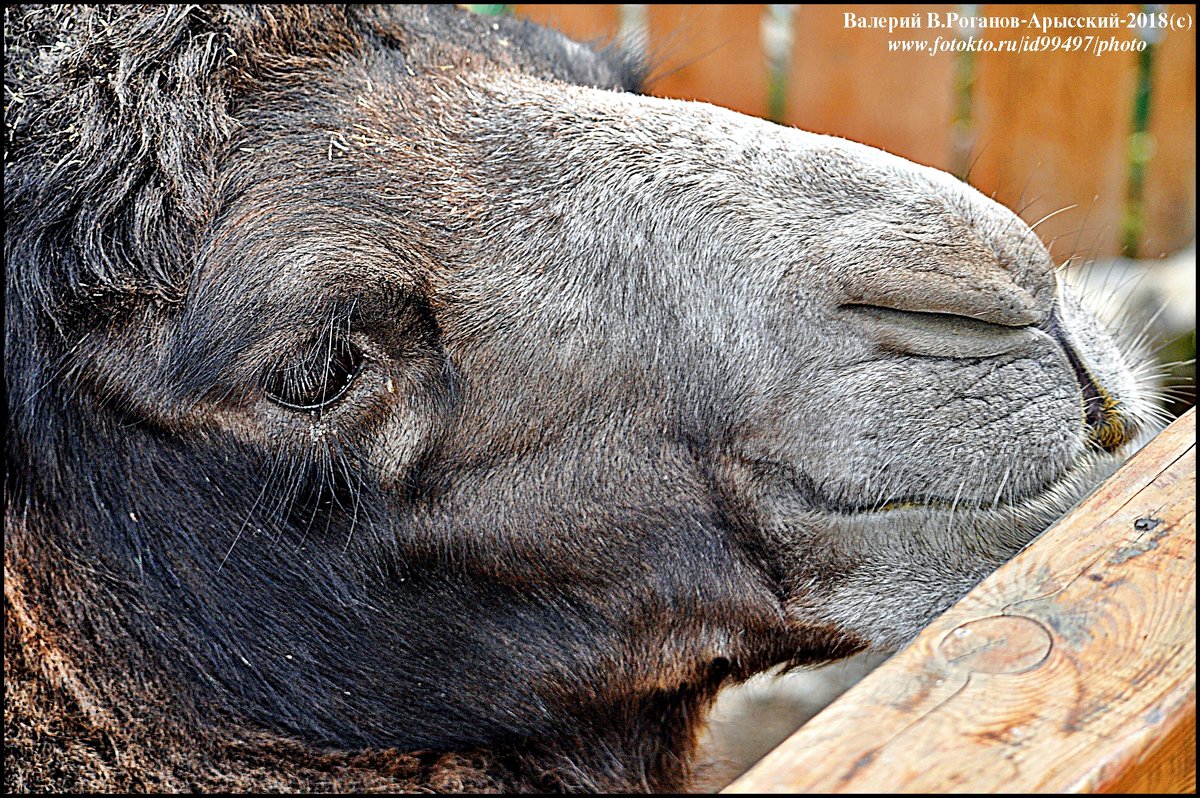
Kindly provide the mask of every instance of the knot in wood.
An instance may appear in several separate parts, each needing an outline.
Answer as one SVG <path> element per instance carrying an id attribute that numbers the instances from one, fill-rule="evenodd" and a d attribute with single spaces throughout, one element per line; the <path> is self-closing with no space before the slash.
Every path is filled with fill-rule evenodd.
<path id="1" fill-rule="evenodd" d="M 990 616 L 959 625 L 946 635 L 939 645 L 939 650 L 950 666 L 975 672 L 1014 674 L 1034 669 L 1046 660 L 1053 646 L 1052 635 L 1039 621 L 1023 616 Z"/>

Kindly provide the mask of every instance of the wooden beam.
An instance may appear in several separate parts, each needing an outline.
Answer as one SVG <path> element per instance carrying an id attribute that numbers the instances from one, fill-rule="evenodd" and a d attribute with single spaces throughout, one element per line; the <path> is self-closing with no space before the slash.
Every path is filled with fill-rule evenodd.
<path id="1" fill-rule="evenodd" d="M 1195 408 L 1161 433 L 1070 513 L 923 631 L 913 642 L 824 710 L 730 786 L 725 792 L 1195 792 L 1196 668 Z"/>

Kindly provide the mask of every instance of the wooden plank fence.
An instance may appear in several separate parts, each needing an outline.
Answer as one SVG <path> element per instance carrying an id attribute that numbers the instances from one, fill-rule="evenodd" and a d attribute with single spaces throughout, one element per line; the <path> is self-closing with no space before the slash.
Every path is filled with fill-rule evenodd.
<path id="1" fill-rule="evenodd" d="M 763 117 L 777 111 L 778 121 L 871 144 L 923 163 L 966 175 L 972 184 L 1035 222 L 1053 211 L 1069 208 L 1038 227 L 1060 261 L 1076 254 L 1086 258 L 1118 255 L 1126 242 L 1139 257 L 1158 257 L 1184 248 L 1195 237 L 1195 31 L 1120 28 L 1098 32 L 1123 43 L 1144 37 L 1149 44 L 1149 109 L 1144 132 L 1135 137 L 1136 95 L 1144 71 L 1139 52 L 936 53 L 890 52 L 889 42 L 936 38 L 936 30 L 846 29 L 843 14 L 894 16 L 965 11 L 971 7 L 951 5 L 789 6 L 791 46 L 774 80 L 765 39 L 767 5 L 594 4 L 590 5 L 514 5 L 515 14 L 558 28 L 576 39 L 607 42 L 639 25 L 653 69 L 649 90 L 661 96 L 704 100 Z M 977 15 L 1109 16 L 1165 9 L 1172 15 L 1195 14 L 1195 5 L 1146 6 L 1116 5 L 980 5 Z M 1022 31 L 992 29 L 974 34 L 996 42 L 1021 38 Z M 1087 31 L 1051 31 L 1063 36 Z"/>
<path id="2" fill-rule="evenodd" d="M 786 107 L 782 122 L 805 129 L 845 137 L 893 152 L 923 164 L 951 171 L 955 160 L 954 127 L 956 58 L 932 57 L 919 52 L 888 53 L 888 42 L 899 37 L 885 29 L 847 29 L 840 14 L 830 12 L 828 6 L 798 5 L 793 15 L 793 43 L 788 74 Z M 953 6 L 856 6 L 855 14 L 904 17 L 932 9 L 951 10 Z"/>
<path id="3" fill-rule="evenodd" d="M 1196 38 L 1191 34 L 1184 36 L 1166 36 L 1157 48 L 1155 69 L 1153 73 L 1149 125 L 1153 152 L 1148 163 L 1145 197 L 1146 224 L 1141 243 L 1141 253 L 1151 256 L 1173 251 L 1196 236 Z M 1195 13 L 1196 5 L 1178 7 Z"/>
<path id="4" fill-rule="evenodd" d="M 766 6 L 761 4 L 711 5 L 656 4 L 647 7 L 647 24 L 651 53 L 664 62 L 659 71 L 662 76 L 654 83 L 653 92 L 662 96 L 702 100 L 734 109 L 740 112 L 765 117 L 768 111 L 768 73 L 761 27 Z M 736 62 L 732 63 L 726 52 L 736 55 Z"/>
<path id="5" fill-rule="evenodd" d="M 1113 52 L 1100 57 L 1081 51 L 1053 53 L 980 53 L 974 96 L 975 119 L 974 146 L 978 153 L 971 181 L 1032 223 L 1064 207 L 1070 208 L 1040 225 L 1037 232 L 1059 258 L 1076 253 L 1116 254 L 1120 251 L 1129 174 L 1129 154 L 1139 55 L 1135 52 Z M 982 7 L 981 13 L 1028 14 L 1035 6 Z M 1137 12 L 1138 5 L 1095 6 L 1096 15 Z M 1000 30 L 993 35 L 997 41 L 1018 40 L 1027 33 L 1020 30 Z M 1122 42 L 1136 39 L 1136 31 L 1122 30 L 1114 34 Z M 1047 13 L 1072 14 L 1069 6 L 1048 6 Z"/>

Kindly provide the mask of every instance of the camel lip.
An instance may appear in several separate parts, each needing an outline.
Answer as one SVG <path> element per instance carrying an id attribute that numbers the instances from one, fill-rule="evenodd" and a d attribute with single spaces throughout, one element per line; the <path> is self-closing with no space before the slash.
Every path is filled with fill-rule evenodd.
<path id="1" fill-rule="evenodd" d="M 829 517 L 853 519 L 935 513 L 941 515 L 1010 517 L 1049 507 L 1061 515 L 1082 500 L 1118 468 L 1122 462 L 1153 435 L 1140 438 L 1115 451 L 1100 451 L 1087 446 L 1059 477 L 1037 491 L 1015 496 L 1006 495 L 1003 481 L 998 488 L 994 499 L 981 501 L 977 498 L 949 498 L 938 496 L 908 496 L 892 497 L 870 504 L 850 504 L 828 499 L 815 501 L 809 497 L 813 510 Z"/>

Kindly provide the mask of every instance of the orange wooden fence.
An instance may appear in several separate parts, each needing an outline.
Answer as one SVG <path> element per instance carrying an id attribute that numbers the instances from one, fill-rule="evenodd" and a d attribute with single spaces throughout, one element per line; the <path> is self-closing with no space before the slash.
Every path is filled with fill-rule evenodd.
<path id="1" fill-rule="evenodd" d="M 1143 34 L 1151 44 L 1149 117 L 1140 145 L 1146 156 L 1140 192 L 1132 178 L 1135 106 L 1140 70 L 1139 52 L 1053 52 L 905 53 L 889 50 L 889 41 L 935 39 L 939 31 L 846 28 L 844 15 L 905 17 L 963 10 L 956 5 L 797 5 L 791 11 L 791 47 L 781 72 L 782 123 L 862 141 L 929 165 L 966 174 L 971 183 L 1034 222 L 1054 211 L 1071 206 L 1038 228 L 1058 258 L 1118 255 L 1125 241 L 1134 240 L 1137 256 L 1153 257 L 1179 250 L 1195 237 L 1195 34 L 1193 30 L 1050 30 L 1049 36 L 1089 35 L 1136 43 Z M 631 11 L 641 9 L 642 35 L 653 68 L 649 90 L 657 95 L 707 101 L 764 117 L 770 112 L 771 75 L 764 38 L 766 5 L 532 5 L 515 5 L 515 14 L 555 27 L 580 40 L 608 41 L 628 30 Z M 1143 12 L 1147 6 L 1128 5 L 978 5 L 978 16 L 1108 17 Z M 974 35 L 993 41 L 1018 40 L 1037 31 L 976 30 Z M 1195 5 L 1163 6 L 1170 14 L 1195 16 Z M 1126 229 L 1133 217 L 1135 237 Z"/>

